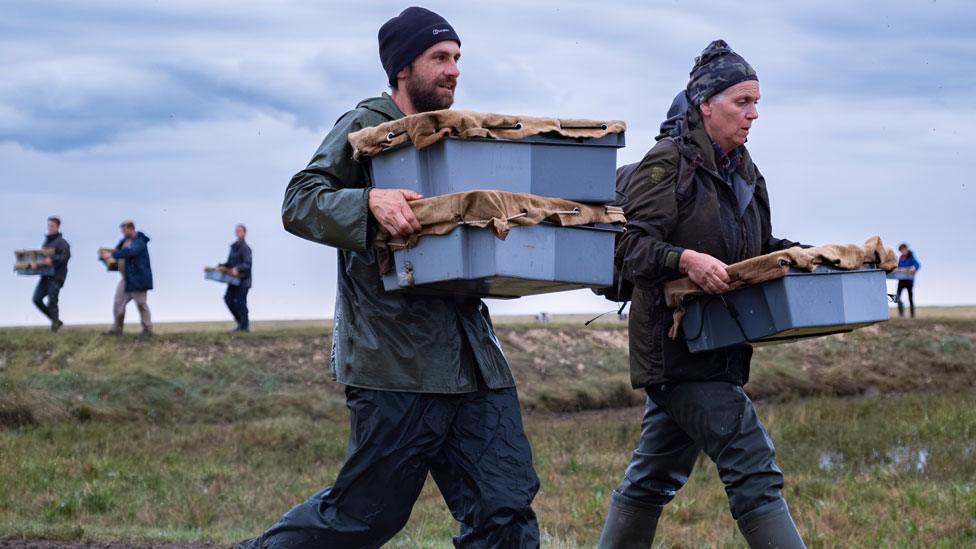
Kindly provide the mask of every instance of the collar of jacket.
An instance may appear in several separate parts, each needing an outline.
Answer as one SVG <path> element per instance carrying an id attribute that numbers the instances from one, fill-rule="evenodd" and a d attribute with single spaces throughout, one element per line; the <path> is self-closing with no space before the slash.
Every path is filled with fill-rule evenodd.
<path id="1" fill-rule="evenodd" d="M 677 138 L 692 146 L 701 161 L 700 167 L 720 180 L 726 181 L 717 167 L 716 155 L 712 140 L 705 130 L 700 114 L 696 109 L 689 109 L 681 133 Z M 748 184 L 753 186 L 756 182 L 750 169 L 752 165 L 751 157 L 746 147 L 743 145 L 737 148 L 740 156 L 736 170 Z"/>
<path id="2" fill-rule="evenodd" d="M 45 235 L 45 242 L 47 243 L 52 242 L 52 241 L 62 237 L 62 234 L 59 232 L 54 235 Z"/>
<path id="3" fill-rule="evenodd" d="M 365 108 L 380 114 L 390 120 L 395 120 L 406 116 L 397 106 L 390 95 L 385 92 L 380 96 L 363 100 L 357 106 L 357 108 Z"/>

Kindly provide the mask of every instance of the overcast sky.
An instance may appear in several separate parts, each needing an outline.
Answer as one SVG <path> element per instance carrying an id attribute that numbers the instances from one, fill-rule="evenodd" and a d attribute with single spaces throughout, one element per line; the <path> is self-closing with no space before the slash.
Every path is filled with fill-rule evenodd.
<path id="1" fill-rule="evenodd" d="M 131 217 L 149 237 L 156 284 L 149 303 L 157 320 L 229 319 L 222 301 L 223 286 L 202 279 L 202 267 L 225 259 L 235 222 L 247 223 L 255 260 L 252 319 L 331 317 L 335 283 L 335 250 L 293 237 L 282 230 L 278 208 L 290 175 L 303 168 L 335 120 L 359 100 L 385 91 L 385 77 L 378 59 L 376 33 L 382 23 L 408 5 L 402 2 L 31 1 L 3 2 L 0 35 L 0 251 L 40 245 L 47 215 L 60 215 L 73 254 L 61 312 L 67 323 L 109 322 L 117 274 L 104 272 L 95 249 L 116 244 L 120 220 Z M 909 241 L 923 266 L 916 283 L 921 304 L 976 304 L 972 242 L 976 227 L 976 139 L 976 2 L 937 0 L 805 2 L 533 2 L 511 1 L 425 3 L 450 21 L 463 39 L 461 73 L 455 107 L 471 110 L 625 120 L 629 126 L 619 163 L 635 162 L 647 151 L 675 92 L 684 87 L 695 56 L 713 39 L 724 38 L 758 70 L 763 98 L 748 147 L 770 186 L 775 235 L 811 243 L 859 242 L 876 233 L 891 245 Z M 612 305 L 584 291 L 490 303 L 494 313 L 607 311 Z M 36 279 L 7 273 L 0 277 L 0 325 L 43 323 L 29 299 Z"/>

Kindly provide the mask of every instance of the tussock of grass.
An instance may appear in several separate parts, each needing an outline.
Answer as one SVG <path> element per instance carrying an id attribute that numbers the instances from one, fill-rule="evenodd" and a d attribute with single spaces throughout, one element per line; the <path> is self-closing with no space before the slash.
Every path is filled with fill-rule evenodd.
<path id="1" fill-rule="evenodd" d="M 129 420 L 221 422 L 295 414 L 326 418 L 344 417 L 342 388 L 331 382 L 328 365 L 329 335 L 311 335 L 302 328 L 295 333 L 271 332 L 238 337 L 217 333 L 169 334 L 146 343 L 103 336 L 94 331 L 74 330 L 55 335 L 36 330 L 0 330 L 0 391 L 0 427 L 77 420 Z M 891 322 L 849 334 L 757 349 L 748 391 L 756 399 L 787 400 L 800 397 L 897 393 L 924 390 L 958 390 L 976 387 L 976 320 L 923 320 Z M 590 328 L 565 326 L 500 326 L 498 332 L 519 383 L 520 396 L 526 411 L 569 413 L 587 410 L 622 408 L 642 403 L 643 393 L 630 388 L 626 327 L 608 324 Z"/>

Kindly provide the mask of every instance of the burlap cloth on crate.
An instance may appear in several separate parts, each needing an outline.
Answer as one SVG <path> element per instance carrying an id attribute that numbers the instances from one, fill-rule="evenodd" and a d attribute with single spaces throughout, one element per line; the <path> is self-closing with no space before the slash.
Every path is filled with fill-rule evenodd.
<path id="1" fill-rule="evenodd" d="M 374 242 L 381 275 L 392 270 L 391 251 L 414 246 L 420 237 L 430 235 L 445 235 L 463 225 L 491 229 L 499 239 L 504 240 L 513 226 L 531 226 L 547 221 L 565 227 L 595 223 L 606 224 L 622 224 L 626 222 L 622 209 L 614 206 L 585 204 L 557 198 L 543 197 L 526 193 L 517 193 L 489 190 L 478 190 L 437 196 L 408 202 L 422 227 L 419 233 L 412 235 L 406 240 L 394 238 L 381 227 Z"/>
<path id="2" fill-rule="evenodd" d="M 846 245 L 835 244 L 819 246 L 805 249 L 796 247 L 756 257 L 728 266 L 727 270 L 730 280 L 729 286 L 732 290 L 781 278 L 792 268 L 813 271 L 818 265 L 826 265 L 842 269 L 853 270 L 862 268 L 868 264 L 874 264 L 884 270 L 889 272 L 897 267 L 897 257 L 893 250 L 884 246 L 879 236 L 873 236 L 865 241 L 863 245 L 850 244 Z M 687 277 L 667 283 L 665 290 L 665 297 L 668 307 L 675 309 L 673 316 L 674 321 L 669 333 L 670 339 L 675 339 L 685 312 L 683 302 L 689 298 L 704 294 L 703 290 Z"/>
<path id="3" fill-rule="evenodd" d="M 608 121 L 521 116 L 456 110 L 439 110 L 409 116 L 373 127 L 365 128 L 349 134 L 348 139 L 353 148 L 356 160 L 363 155 L 376 155 L 387 149 L 411 142 L 418 149 L 425 148 L 448 136 L 464 138 L 491 138 L 515 140 L 546 133 L 552 133 L 571 138 L 600 138 L 612 133 L 623 133 L 627 124 L 616 120 Z"/>
<path id="4" fill-rule="evenodd" d="M 52 257 L 56 250 L 53 248 L 42 248 L 38 249 L 33 249 L 15 250 L 15 263 L 14 270 L 33 269 L 44 266 L 37 258 L 43 258 Z"/>

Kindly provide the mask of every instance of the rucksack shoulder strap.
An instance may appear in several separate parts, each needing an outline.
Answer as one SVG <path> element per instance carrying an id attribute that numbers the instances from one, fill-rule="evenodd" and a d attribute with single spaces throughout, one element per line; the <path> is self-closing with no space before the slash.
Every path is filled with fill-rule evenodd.
<path id="1" fill-rule="evenodd" d="M 703 161 L 700 152 L 685 139 L 680 137 L 668 138 L 673 141 L 679 153 L 679 158 L 677 178 L 675 189 L 676 199 L 679 205 L 683 204 L 687 200 L 691 194 L 695 172 Z"/>

